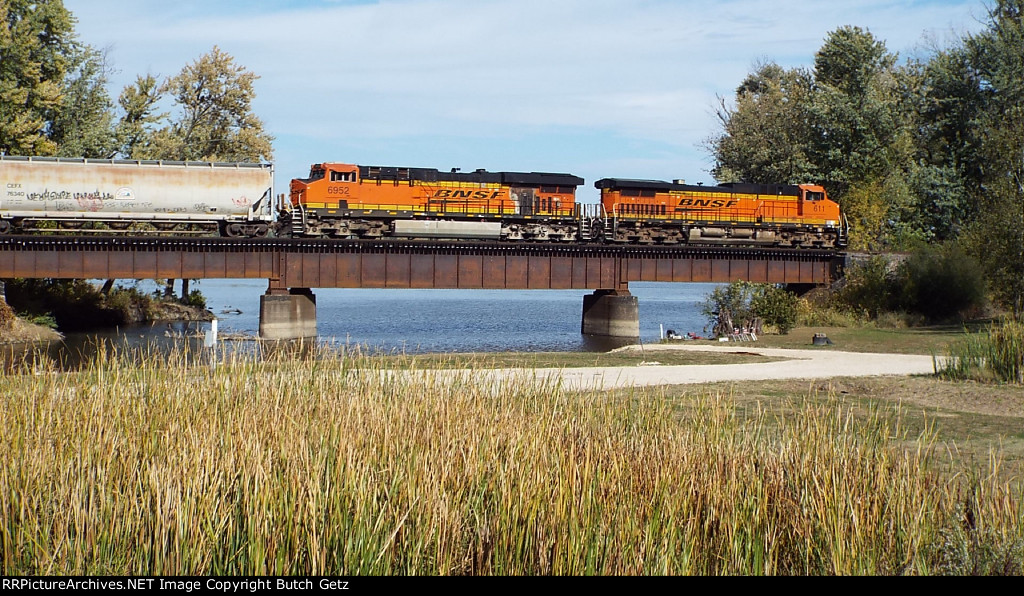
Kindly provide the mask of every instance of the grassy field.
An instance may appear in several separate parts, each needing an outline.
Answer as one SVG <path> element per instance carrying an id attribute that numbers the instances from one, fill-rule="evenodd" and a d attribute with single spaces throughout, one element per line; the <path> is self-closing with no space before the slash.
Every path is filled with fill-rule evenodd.
<path id="1" fill-rule="evenodd" d="M 870 327 L 797 327 L 785 335 L 763 335 L 758 338 L 757 344 L 765 347 L 830 349 L 848 351 L 865 352 L 921 354 L 943 354 L 949 343 L 964 337 L 965 330 L 973 332 L 985 327 L 984 323 L 961 326 L 952 325 L 897 329 Z M 811 344 L 815 333 L 823 333 L 834 343 L 830 346 L 815 347 Z"/>
<path id="2" fill-rule="evenodd" d="M 803 383 L 783 382 L 573 394 L 553 382 L 539 384 L 528 375 L 483 385 L 469 374 L 349 355 L 317 354 L 211 364 L 192 357 L 127 359 L 103 354 L 89 367 L 73 374 L 38 368 L 0 377 L 0 570 L 4 575 L 153 574 L 354 574 L 491 575 L 546 574 L 1024 574 L 1024 500 L 1019 459 L 1000 450 L 1020 437 L 1020 391 L 924 378 Z"/>

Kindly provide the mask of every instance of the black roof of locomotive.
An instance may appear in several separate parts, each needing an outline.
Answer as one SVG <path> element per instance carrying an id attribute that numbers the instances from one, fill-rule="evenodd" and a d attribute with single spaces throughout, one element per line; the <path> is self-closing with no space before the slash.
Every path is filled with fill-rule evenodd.
<path id="1" fill-rule="evenodd" d="M 799 196 L 799 186 L 783 184 L 724 183 L 714 186 L 690 185 L 658 180 L 646 180 L 615 178 L 603 178 L 594 183 L 595 188 L 612 190 L 631 189 L 671 191 L 709 192 L 795 196 Z"/>
<path id="2" fill-rule="evenodd" d="M 413 168 L 370 166 L 359 166 L 359 178 L 365 180 L 413 180 L 427 182 L 451 182 L 494 183 L 511 185 L 546 186 L 579 186 L 585 183 L 584 179 L 570 174 L 560 173 L 526 172 L 491 172 L 481 169 L 470 172 L 449 171 L 445 172 L 432 168 Z"/>

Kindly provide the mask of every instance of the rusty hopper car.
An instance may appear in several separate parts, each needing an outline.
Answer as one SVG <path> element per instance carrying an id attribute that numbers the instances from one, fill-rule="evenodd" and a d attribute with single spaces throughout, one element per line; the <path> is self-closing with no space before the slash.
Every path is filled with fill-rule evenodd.
<path id="1" fill-rule="evenodd" d="M 275 215 L 273 201 L 273 167 L 268 164 L 114 160 L 0 156 L 0 233 L 51 231 L 62 229 L 93 233 L 152 233 L 185 234 L 218 233 L 225 236 L 257 237 L 266 235 L 272 228 Z"/>
<path id="2" fill-rule="evenodd" d="M 619 243 L 691 244 L 837 248 L 846 246 L 848 226 L 838 204 L 829 199 L 823 186 L 808 184 L 795 185 L 738 183 L 715 186 L 688 185 L 680 181 L 673 182 L 606 178 L 594 183 L 600 189 L 602 206 L 610 226 L 605 226 L 604 241 Z"/>
<path id="3" fill-rule="evenodd" d="M 291 180 L 290 200 L 280 224 L 294 236 L 351 238 L 410 237 L 464 238 L 561 242 L 578 240 L 578 210 L 575 198 L 575 189 L 585 181 L 581 178 L 567 174 L 530 172 L 444 171 L 428 168 L 362 166 L 342 163 L 313 164 L 308 178 Z"/>

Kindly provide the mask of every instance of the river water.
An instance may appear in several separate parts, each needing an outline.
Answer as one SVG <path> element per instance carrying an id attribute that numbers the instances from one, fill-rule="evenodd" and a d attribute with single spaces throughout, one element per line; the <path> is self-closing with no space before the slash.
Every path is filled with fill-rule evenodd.
<path id="1" fill-rule="evenodd" d="M 319 341 L 330 345 L 357 345 L 372 351 L 415 353 L 521 351 L 605 351 L 636 340 L 598 340 L 580 334 L 583 296 L 591 292 L 582 290 L 433 290 L 389 289 L 315 289 Z M 694 283 L 633 283 L 629 287 L 639 301 L 641 342 L 657 342 L 666 331 L 702 333 L 707 323 L 699 308 L 716 284 Z M 258 336 L 259 298 L 268 285 L 264 280 L 220 280 L 191 281 L 191 289 L 199 289 L 206 298 L 207 306 L 217 318 L 218 335 L 223 344 L 241 345 Z M 212 324 L 176 322 L 125 328 L 99 333 L 69 334 L 61 345 L 50 347 L 50 356 L 60 358 L 62 352 L 85 353 L 99 340 L 126 347 L 155 346 L 161 349 L 173 349 L 184 341 L 195 342 Z M 142 282 L 138 289 L 146 292 L 156 288 Z"/>

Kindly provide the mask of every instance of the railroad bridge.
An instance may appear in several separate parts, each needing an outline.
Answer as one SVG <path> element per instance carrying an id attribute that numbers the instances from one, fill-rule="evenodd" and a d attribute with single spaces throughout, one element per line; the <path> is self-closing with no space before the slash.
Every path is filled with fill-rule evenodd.
<path id="1" fill-rule="evenodd" d="M 808 286 L 829 284 L 840 275 L 846 255 L 827 250 L 745 248 L 735 247 L 571 245 L 448 241 L 381 241 L 351 240 L 97 237 L 45 236 L 0 236 L 0 278 L 162 279 L 267 278 L 268 290 L 261 298 L 260 335 L 271 340 L 316 336 L 315 288 L 584 289 L 595 291 L 584 297 L 581 331 L 585 334 L 630 337 L 639 336 L 638 304 L 627 288 L 631 281 L 685 282 L 728 282 L 739 280 Z"/>

